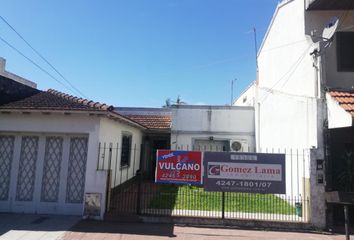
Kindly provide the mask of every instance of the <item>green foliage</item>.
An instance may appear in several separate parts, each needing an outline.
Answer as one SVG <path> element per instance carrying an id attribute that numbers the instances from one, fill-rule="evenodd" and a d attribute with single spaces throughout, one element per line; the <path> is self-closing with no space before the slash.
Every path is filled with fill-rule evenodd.
<path id="1" fill-rule="evenodd" d="M 206 192 L 200 187 L 185 185 L 159 185 L 158 191 L 152 199 L 149 207 L 157 209 L 181 209 L 190 210 L 213 211 L 222 211 L 222 192 Z M 269 213 L 280 214 L 286 214 L 291 215 L 295 214 L 295 208 L 291 206 L 288 202 L 274 195 L 270 194 L 235 193 L 225 193 L 225 212 L 232 212 Z"/>

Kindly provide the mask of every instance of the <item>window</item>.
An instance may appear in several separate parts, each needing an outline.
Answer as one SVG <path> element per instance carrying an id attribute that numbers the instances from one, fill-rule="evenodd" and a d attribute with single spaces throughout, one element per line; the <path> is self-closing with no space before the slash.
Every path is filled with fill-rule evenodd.
<path id="1" fill-rule="evenodd" d="M 131 149 L 132 135 L 130 134 L 124 133 L 122 136 L 122 142 L 121 157 L 121 161 L 120 166 L 123 167 L 129 166 L 130 163 Z"/>
<path id="2" fill-rule="evenodd" d="M 337 48 L 337 70 L 341 72 L 354 72 L 354 32 L 339 32 L 336 34 Z"/>

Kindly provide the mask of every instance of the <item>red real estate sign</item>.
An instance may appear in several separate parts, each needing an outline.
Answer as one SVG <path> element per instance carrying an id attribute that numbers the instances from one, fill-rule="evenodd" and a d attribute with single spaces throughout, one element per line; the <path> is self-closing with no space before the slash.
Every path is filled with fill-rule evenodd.
<path id="1" fill-rule="evenodd" d="M 155 180 L 155 182 L 160 183 L 167 183 L 190 184 L 202 184 L 202 156 L 201 152 L 195 151 L 182 151 L 162 150 L 158 150 L 157 153 Z"/>

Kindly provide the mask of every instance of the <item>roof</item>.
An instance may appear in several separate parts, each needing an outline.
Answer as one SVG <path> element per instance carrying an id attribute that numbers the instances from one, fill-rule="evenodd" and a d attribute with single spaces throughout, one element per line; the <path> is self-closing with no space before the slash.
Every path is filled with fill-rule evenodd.
<path id="1" fill-rule="evenodd" d="M 171 116 L 165 116 L 147 115 L 131 115 L 127 117 L 143 125 L 149 129 L 170 129 L 171 127 Z"/>
<path id="2" fill-rule="evenodd" d="M 163 115 L 171 115 L 171 109 L 169 108 L 158 108 L 140 107 L 115 107 L 114 110 L 124 115 L 154 115 L 158 116 Z"/>
<path id="3" fill-rule="evenodd" d="M 156 130 L 170 130 L 171 128 L 172 117 L 171 116 L 171 109 L 167 108 L 134 108 L 122 107 L 118 107 L 113 110 L 120 114 L 125 116 L 141 124 L 147 128 L 149 129 Z"/>
<path id="4" fill-rule="evenodd" d="M 51 89 L 47 91 L 39 91 L 31 96 L 15 101 L 1 105 L 0 106 L 0 110 L 7 111 L 15 110 L 30 111 L 49 111 L 90 112 L 96 112 L 100 113 L 105 114 L 110 117 L 121 120 L 129 124 L 145 129 L 146 127 L 140 123 L 118 113 L 112 110 L 115 108 L 113 106 L 85 99 L 73 96 Z"/>
<path id="5" fill-rule="evenodd" d="M 342 108 L 352 115 L 353 119 L 354 117 L 354 91 L 344 90 L 329 90 L 328 92 L 332 98 L 334 98 L 339 104 Z"/>
<path id="6" fill-rule="evenodd" d="M 10 109 L 43 110 L 54 110 L 85 111 L 110 111 L 114 108 L 108 105 L 97 102 L 90 101 L 86 99 L 76 97 L 50 89 L 47 91 L 39 91 L 38 93 L 26 98 L 16 101 L 11 102 L 0 106 L 0 109 Z"/>
<path id="7" fill-rule="evenodd" d="M 307 10 L 350 10 L 354 9 L 354 3 L 353 1 L 343 0 L 308 0 L 309 4 Z"/>

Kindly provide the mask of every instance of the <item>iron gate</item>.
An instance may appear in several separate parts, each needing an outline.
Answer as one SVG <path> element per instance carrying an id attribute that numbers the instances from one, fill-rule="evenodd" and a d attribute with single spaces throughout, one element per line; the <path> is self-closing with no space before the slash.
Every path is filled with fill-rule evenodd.
<path id="1" fill-rule="evenodd" d="M 220 219 L 245 219 L 287 222 L 309 222 L 309 195 L 306 191 L 307 186 L 309 157 L 309 151 L 305 150 L 280 150 L 276 151 L 267 149 L 260 152 L 267 153 L 286 153 L 287 190 L 287 194 L 266 194 L 219 192 L 205 192 L 202 186 L 183 185 L 173 184 L 158 184 L 145 179 L 144 174 L 129 168 L 139 169 L 139 166 L 134 165 L 128 168 L 121 168 L 119 161 L 119 154 L 121 150 L 118 144 L 114 148 L 112 144 L 103 144 L 100 148 L 100 155 L 98 166 L 107 166 L 106 170 L 110 170 L 111 174 L 111 185 L 108 192 L 109 196 L 107 206 L 108 213 L 112 215 L 138 215 L 161 216 L 213 218 Z M 134 146 L 131 150 L 134 156 L 140 150 Z"/>

